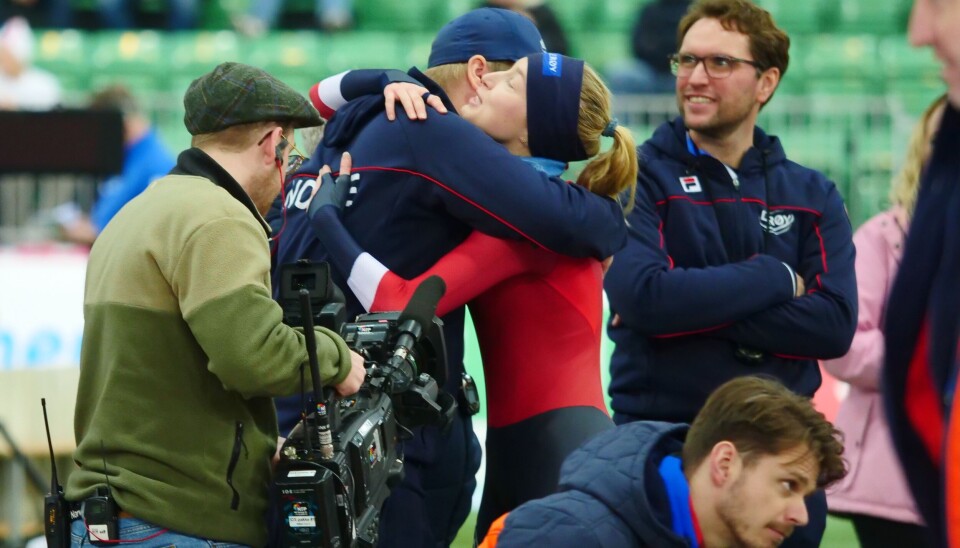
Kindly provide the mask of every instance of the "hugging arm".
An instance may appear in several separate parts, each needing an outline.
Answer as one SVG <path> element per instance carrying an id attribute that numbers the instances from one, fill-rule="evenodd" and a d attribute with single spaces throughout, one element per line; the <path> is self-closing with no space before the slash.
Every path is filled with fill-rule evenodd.
<path id="1" fill-rule="evenodd" d="M 312 87 L 309 93 L 311 101 L 324 119 L 328 119 L 341 107 L 351 100 L 366 95 L 384 94 L 387 117 L 391 120 L 395 119 L 395 102 L 400 101 L 410 119 L 426 119 L 425 103 L 442 113 L 446 113 L 447 109 L 439 97 L 431 96 L 425 100 L 421 97 L 429 91 L 417 80 L 403 71 L 391 69 L 357 69 L 343 72 L 325 79 Z"/>
<path id="2" fill-rule="evenodd" d="M 539 247 L 574 257 L 592 257 L 602 260 L 621 248 L 625 242 L 626 231 L 621 207 L 615 200 L 593 194 L 585 188 L 544 174 L 508 152 L 503 146 L 458 116 L 431 117 L 426 123 L 398 120 L 414 159 L 415 173 L 430 184 L 430 191 L 452 216 L 483 232 L 496 237 L 529 240 Z"/>
<path id="3" fill-rule="evenodd" d="M 437 307 L 437 315 L 442 316 L 468 302 L 491 287 L 508 278 L 527 272 L 545 271 L 553 264 L 552 254 L 536 250 L 526 242 L 500 240 L 475 231 L 462 243 L 419 276 L 408 280 L 397 275 L 360 247 L 340 221 L 338 210 L 333 204 L 310 208 L 310 220 L 315 233 L 329 253 L 334 265 L 347 279 L 348 285 L 367 311 L 401 310 L 406 304 L 414 291 L 424 279 L 436 274 L 445 280 L 447 290 Z M 334 182 L 329 176 L 324 176 L 321 187 Z M 347 184 L 341 176 L 336 184 Z"/>

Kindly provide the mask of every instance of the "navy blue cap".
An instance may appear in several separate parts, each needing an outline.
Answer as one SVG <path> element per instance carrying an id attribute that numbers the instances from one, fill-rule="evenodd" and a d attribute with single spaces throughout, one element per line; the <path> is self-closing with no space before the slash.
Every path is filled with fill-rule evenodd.
<path id="1" fill-rule="evenodd" d="M 547 51 L 538 29 L 528 18 L 513 11 L 499 8 L 481 8 L 469 12 L 447 23 L 438 33 L 432 44 L 428 67 L 434 67 L 440 65 L 465 62 L 474 55 L 481 55 L 488 60 L 499 61 L 515 61 L 528 55 Z"/>

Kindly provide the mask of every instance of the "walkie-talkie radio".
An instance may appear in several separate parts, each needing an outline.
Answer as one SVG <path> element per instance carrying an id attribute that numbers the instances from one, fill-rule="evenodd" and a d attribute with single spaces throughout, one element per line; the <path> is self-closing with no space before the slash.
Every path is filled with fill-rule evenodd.
<path id="1" fill-rule="evenodd" d="M 71 543 L 70 536 L 71 519 L 69 505 L 64 496 L 63 489 L 59 483 L 48 421 L 45 399 L 42 397 L 41 401 L 48 444 L 50 454 L 52 474 L 50 492 L 44 497 L 44 532 L 48 548 L 69 548 Z"/>

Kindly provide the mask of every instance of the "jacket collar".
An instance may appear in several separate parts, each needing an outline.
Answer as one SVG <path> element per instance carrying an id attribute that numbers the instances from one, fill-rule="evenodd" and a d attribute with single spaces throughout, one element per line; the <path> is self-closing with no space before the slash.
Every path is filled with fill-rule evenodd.
<path id="1" fill-rule="evenodd" d="M 177 163 L 170 173 L 177 175 L 185 175 L 201 177 L 224 189 L 248 209 L 261 225 L 268 237 L 271 233 L 271 229 L 259 212 L 249 196 L 235 179 L 213 159 L 199 148 L 192 148 L 182 151 L 177 159 Z"/>
<path id="2" fill-rule="evenodd" d="M 413 67 L 408 71 L 408 75 L 411 76 L 421 82 L 428 90 L 430 94 L 438 96 L 449 111 L 456 114 L 459 114 L 449 98 L 445 90 L 438 84 L 416 67 Z"/>
<path id="3" fill-rule="evenodd" d="M 655 130 L 654 134 L 642 148 L 652 147 L 659 150 L 661 154 L 679 161 L 692 168 L 705 167 L 711 164 L 717 164 L 718 172 L 725 172 L 717 160 L 707 155 L 699 155 L 690 151 L 687 142 L 687 135 L 688 131 L 681 117 L 677 117 L 673 121 L 665 123 Z M 746 175 L 754 173 L 760 173 L 769 168 L 786 160 L 786 156 L 778 137 L 766 134 L 758 125 L 754 130 L 754 146 L 747 151 L 737 171 Z"/>

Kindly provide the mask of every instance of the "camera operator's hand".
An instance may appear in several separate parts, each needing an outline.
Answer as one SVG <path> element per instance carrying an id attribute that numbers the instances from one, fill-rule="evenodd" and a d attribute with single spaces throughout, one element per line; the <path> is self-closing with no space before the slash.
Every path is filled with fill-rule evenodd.
<path id="1" fill-rule="evenodd" d="M 388 120 L 392 121 L 396 120 L 395 103 L 399 100 L 408 118 L 412 120 L 423 120 L 427 118 L 426 104 L 428 104 L 438 112 L 444 115 L 448 112 L 439 96 L 430 94 L 426 87 L 406 82 L 397 82 L 387 85 L 384 89 L 385 107 Z"/>
<path id="2" fill-rule="evenodd" d="M 365 379 L 366 374 L 366 370 L 364 366 L 364 358 L 351 350 L 350 354 L 351 360 L 351 370 L 347 377 L 340 383 L 334 386 L 336 392 L 341 396 L 349 396 L 358 392 Z"/>
<path id="3" fill-rule="evenodd" d="M 317 189 L 314 193 L 308 206 L 308 215 L 312 220 L 323 206 L 334 206 L 338 211 L 342 210 L 348 199 L 351 182 L 350 177 L 352 166 L 352 158 L 348 152 L 344 152 L 341 159 L 340 172 L 335 181 L 332 177 L 329 166 L 324 165 L 318 173 L 319 184 Z"/>

